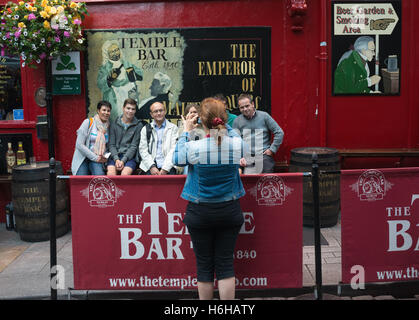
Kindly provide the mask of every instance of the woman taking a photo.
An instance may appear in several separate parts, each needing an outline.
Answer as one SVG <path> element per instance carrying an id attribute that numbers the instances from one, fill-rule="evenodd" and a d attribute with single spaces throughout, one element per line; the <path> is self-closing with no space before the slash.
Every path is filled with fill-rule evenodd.
<path id="1" fill-rule="evenodd" d="M 198 114 L 188 114 L 186 119 L 182 117 L 184 131 L 179 137 L 173 157 L 173 163 L 178 166 L 188 165 L 188 173 L 181 197 L 189 201 L 183 222 L 188 228 L 193 245 L 197 266 L 198 291 L 200 299 L 212 299 L 214 290 L 214 271 L 218 282 L 220 299 L 234 299 L 235 293 L 235 277 L 233 265 L 233 254 L 237 237 L 244 220 L 238 199 L 246 194 L 239 175 L 239 162 L 243 154 L 243 141 L 230 127 L 226 127 L 227 117 L 224 105 L 215 99 L 207 98 L 202 101 L 199 114 L 204 129 L 207 135 L 203 140 L 190 140 L 190 134 L 197 126 Z"/>
<path id="2" fill-rule="evenodd" d="M 97 105 L 97 114 L 92 118 L 85 119 L 77 131 L 77 137 L 75 150 L 72 161 L 72 166 L 71 166 L 73 175 L 105 175 L 104 165 L 107 161 L 105 155 L 108 139 L 109 119 L 112 107 L 110 103 L 106 101 L 100 101 Z"/>

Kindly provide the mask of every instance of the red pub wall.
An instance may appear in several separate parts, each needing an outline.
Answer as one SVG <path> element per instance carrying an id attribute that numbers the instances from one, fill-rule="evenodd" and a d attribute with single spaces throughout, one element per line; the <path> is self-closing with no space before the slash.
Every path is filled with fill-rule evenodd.
<path id="1" fill-rule="evenodd" d="M 340 148 L 419 147 L 419 96 L 415 86 L 419 79 L 419 64 L 415 63 L 419 56 L 418 26 L 414 21 L 419 4 L 413 0 L 404 0 L 402 11 L 402 72 L 400 96 L 382 97 L 332 97 L 331 92 L 331 65 L 330 60 L 331 26 L 331 0 L 307 0 L 307 12 L 301 19 L 302 31 L 293 31 L 292 27 L 297 19 L 291 19 L 287 9 L 292 0 L 237 0 L 215 1 L 87 1 L 89 14 L 83 24 L 86 29 L 165 28 L 248 26 L 271 26 L 271 87 L 272 115 L 285 132 L 284 141 L 276 156 L 277 161 L 289 161 L 291 148 L 308 146 L 324 146 Z M 57 160 L 62 161 L 64 170 L 70 170 L 77 129 L 86 116 L 85 77 L 82 57 L 82 95 L 53 96 L 56 155 Z M 11 132 L 32 132 L 34 152 L 38 160 L 48 160 L 48 141 L 37 139 L 35 127 L 36 115 L 46 114 L 46 110 L 36 105 L 34 95 L 36 88 L 45 86 L 44 67 L 34 70 L 25 67 L 22 71 L 22 78 L 24 113 L 26 121 L 21 124 L 6 122 L 0 123 L 0 133 Z M 328 42 L 326 47 L 319 46 L 322 41 Z"/>

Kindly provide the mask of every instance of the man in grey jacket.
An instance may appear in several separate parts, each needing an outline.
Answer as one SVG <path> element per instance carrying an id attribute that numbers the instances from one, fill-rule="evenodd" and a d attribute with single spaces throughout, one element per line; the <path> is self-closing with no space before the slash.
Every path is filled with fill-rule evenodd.
<path id="1" fill-rule="evenodd" d="M 283 140 L 284 133 L 281 128 L 269 114 L 263 111 L 256 110 L 252 97 L 247 94 L 241 94 L 238 98 L 238 103 L 241 114 L 234 121 L 233 128 L 239 131 L 242 138 L 250 147 L 250 158 L 241 161 L 241 165 L 245 167 L 243 174 L 273 173 L 275 164 L 274 155 L 277 151 Z M 275 135 L 271 143 L 271 134 Z"/>
<path id="2" fill-rule="evenodd" d="M 137 157 L 137 148 L 139 144 L 142 126 L 141 122 L 134 116 L 137 109 L 137 104 L 135 100 L 129 98 L 124 101 L 123 108 L 123 113 L 110 125 L 109 142 L 109 150 L 111 154 L 108 162 L 107 171 L 107 175 L 116 175 L 119 173 L 122 175 L 131 175 L 133 171 L 137 168 L 136 155 Z"/>

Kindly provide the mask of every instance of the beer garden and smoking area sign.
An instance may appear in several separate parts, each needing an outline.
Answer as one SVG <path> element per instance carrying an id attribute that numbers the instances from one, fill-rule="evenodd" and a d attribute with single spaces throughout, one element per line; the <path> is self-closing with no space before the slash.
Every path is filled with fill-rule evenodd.
<path id="1" fill-rule="evenodd" d="M 401 1 L 392 1 L 390 2 L 370 2 L 366 3 L 338 2 L 332 3 L 332 79 L 334 95 L 358 95 L 373 94 L 396 95 L 400 94 L 400 71 L 399 67 L 401 54 Z"/>

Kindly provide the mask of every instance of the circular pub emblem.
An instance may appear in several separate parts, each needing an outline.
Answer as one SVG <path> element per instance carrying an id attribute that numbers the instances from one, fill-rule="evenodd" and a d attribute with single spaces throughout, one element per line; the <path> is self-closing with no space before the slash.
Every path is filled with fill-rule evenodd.
<path id="1" fill-rule="evenodd" d="M 92 179 L 89 184 L 88 189 L 88 199 L 90 206 L 97 207 L 105 207 L 114 206 L 117 199 L 117 189 L 114 183 L 111 179 L 104 177 L 98 177 Z"/>
<path id="2" fill-rule="evenodd" d="M 361 200 L 374 201 L 383 199 L 386 192 L 386 181 L 383 173 L 377 170 L 368 170 L 362 174 L 358 179 L 357 188 L 358 186 L 358 194 Z"/>
<path id="3" fill-rule="evenodd" d="M 286 187 L 281 177 L 277 176 L 273 176 L 267 175 L 259 179 L 257 183 L 257 201 L 259 205 L 281 205 L 285 199 L 285 195 Z"/>

